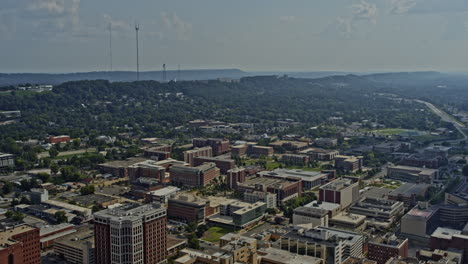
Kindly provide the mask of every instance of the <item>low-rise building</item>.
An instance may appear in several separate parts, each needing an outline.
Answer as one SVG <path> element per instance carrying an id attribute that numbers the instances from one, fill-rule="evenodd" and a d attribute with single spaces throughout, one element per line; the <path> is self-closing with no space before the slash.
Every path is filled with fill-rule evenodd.
<path id="1" fill-rule="evenodd" d="M 11 154 L 0 153 L 0 169 L 12 168 L 15 167 L 15 155 Z"/>
<path id="2" fill-rule="evenodd" d="M 49 194 L 47 190 L 46 189 L 34 188 L 30 190 L 29 195 L 30 199 L 33 204 L 39 204 L 49 199 Z"/>
<path id="3" fill-rule="evenodd" d="M 364 215 L 369 218 L 373 218 L 379 220 L 388 221 L 393 222 L 396 218 L 404 213 L 404 206 L 402 202 L 396 201 L 392 201 L 383 199 L 379 199 L 369 198 L 366 197 L 358 201 L 357 203 L 350 207 L 349 211 L 354 214 Z"/>
<path id="4" fill-rule="evenodd" d="M 293 253 L 315 257 L 323 259 L 327 263 L 331 263 L 342 264 L 349 256 L 357 257 L 361 257 L 363 253 L 364 236 L 353 232 L 326 227 L 319 226 L 312 229 L 298 229 L 292 230 L 280 237 L 280 248 Z"/>
<path id="5" fill-rule="evenodd" d="M 329 219 L 328 225 L 335 228 L 339 229 L 355 231 L 363 231 L 366 227 L 366 216 L 362 215 L 354 214 L 347 212 L 340 212 L 340 213 L 334 216 L 333 218 Z"/>
<path id="6" fill-rule="evenodd" d="M 434 180 L 438 178 L 438 170 L 415 167 L 403 166 L 389 166 L 387 169 L 387 174 L 388 178 L 403 181 L 405 182 L 420 183 L 432 184 Z"/>
<path id="7" fill-rule="evenodd" d="M 464 234 L 461 230 L 457 230 L 449 228 L 438 227 L 432 234 L 430 240 L 430 247 L 432 251 L 438 249 L 443 250 L 454 249 L 459 250 L 463 252 L 463 257 L 464 261 L 468 260 L 468 234 Z"/>
<path id="8" fill-rule="evenodd" d="M 54 245 L 54 252 L 58 254 L 64 258 L 68 263 L 77 264 L 95 264 L 95 255 L 94 232 L 94 228 L 91 226 L 84 226 L 79 228 L 73 233 L 69 235 L 56 239 Z"/>
<path id="9" fill-rule="evenodd" d="M 303 170 L 295 169 L 281 169 L 279 168 L 272 171 L 262 171 L 257 173 L 258 176 L 263 177 L 283 179 L 291 181 L 302 181 L 302 191 L 310 190 L 325 183 L 334 178 L 334 171 L 320 172 Z"/>
<path id="10" fill-rule="evenodd" d="M 273 193 L 266 192 L 260 191 L 245 191 L 243 194 L 243 199 L 244 201 L 249 203 L 262 202 L 266 204 L 267 208 L 276 208 L 277 206 L 277 195 Z"/>
<path id="11" fill-rule="evenodd" d="M 415 206 L 420 198 L 424 198 L 430 186 L 429 184 L 422 184 L 406 183 L 391 192 L 388 196 L 388 199 L 391 200 L 398 201 L 402 201 L 406 207 L 411 207 Z"/>
<path id="12" fill-rule="evenodd" d="M 386 264 L 388 260 L 393 257 L 400 258 L 405 258 L 409 256 L 408 249 L 409 251 L 409 244 L 408 239 L 398 239 L 395 235 L 383 236 L 385 237 L 377 236 L 368 241 L 367 244 L 368 256 L 367 254 L 368 259 L 373 260 L 377 262 L 377 264 Z"/>
<path id="13" fill-rule="evenodd" d="M 463 253 L 459 252 L 448 251 L 437 249 L 431 251 L 427 250 L 419 250 L 416 252 L 416 256 L 419 261 L 423 261 L 426 263 L 432 263 L 453 264 L 462 264 L 463 258 Z"/>
<path id="14" fill-rule="evenodd" d="M 174 186 L 168 186 L 161 189 L 153 191 L 147 192 L 145 198 L 146 202 L 158 202 L 164 204 L 168 203 L 168 199 L 176 194 L 180 191 L 180 189 Z"/>
<path id="15" fill-rule="evenodd" d="M 317 148 L 309 148 L 299 152 L 301 154 L 309 156 L 311 160 L 318 161 L 330 161 L 334 160 L 337 155 L 340 153 L 336 150 L 332 150 Z"/>
<path id="16" fill-rule="evenodd" d="M 310 224 L 312 228 L 313 227 L 320 226 L 328 226 L 329 218 L 328 211 L 323 209 L 312 207 L 308 207 L 302 206 L 304 207 L 299 207 L 294 209 L 293 214 L 293 225 L 297 225 Z"/>

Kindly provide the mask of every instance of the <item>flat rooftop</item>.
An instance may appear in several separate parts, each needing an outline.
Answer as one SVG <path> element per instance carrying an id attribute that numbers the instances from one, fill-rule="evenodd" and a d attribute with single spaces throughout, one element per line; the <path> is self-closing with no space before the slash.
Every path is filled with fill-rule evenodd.
<path id="1" fill-rule="evenodd" d="M 344 212 L 340 212 L 331 219 L 331 220 L 342 223 L 350 223 L 354 224 L 359 223 L 365 221 L 366 217 L 367 216 L 355 214 Z"/>
<path id="2" fill-rule="evenodd" d="M 339 191 L 348 187 L 354 184 L 351 180 L 347 179 L 338 179 L 331 182 L 320 187 L 320 189 L 324 190 L 328 190 Z"/>
<path id="3" fill-rule="evenodd" d="M 441 227 L 438 227 L 432 234 L 431 236 L 433 237 L 445 239 L 451 239 L 453 235 L 459 235 L 463 232 L 462 231 L 454 229 Z"/>
<path id="4" fill-rule="evenodd" d="M 149 192 L 149 194 L 157 196 L 166 196 L 174 193 L 175 192 L 179 191 L 180 189 L 174 186 L 169 186 L 158 190 L 152 191 Z"/>
<path id="5" fill-rule="evenodd" d="M 389 166 L 388 169 L 392 169 L 403 170 L 415 173 L 426 175 L 430 175 L 438 171 L 439 170 L 433 169 L 423 168 L 417 167 L 405 166 L 399 165 L 395 165 L 397 166 Z"/>
<path id="6" fill-rule="evenodd" d="M 424 218 L 429 218 L 436 212 L 435 210 L 425 209 L 414 208 L 408 212 L 407 215 L 415 217 Z"/>
<path id="7" fill-rule="evenodd" d="M 63 244 L 69 246 L 69 247 L 78 248 L 82 246 L 85 242 L 88 242 L 94 245 L 94 230 L 93 226 L 86 226 L 78 228 L 75 233 L 59 238 L 55 240 L 55 243 Z"/>
<path id="8" fill-rule="evenodd" d="M 112 209 L 108 209 L 95 213 L 95 216 L 97 216 L 105 218 L 109 218 L 114 221 L 127 220 L 137 220 L 142 218 L 156 211 L 164 212 L 165 215 L 166 209 L 157 203 L 153 203 L 144 205 L 134 204 L 126 204 Z"/>
<path id="9" fill-rule="evenodd" d="M 137 163 L 138 163 L 148 160 L 145 158 L 132 158 L 125 160 L 113 161 L 100 164 L 98 166 L 110 168 L 117 168 L 128 167 Z"/>
<path id="10" fill-rule="evenodd" d="M 296 264 L 318 264 L 323 263 L 323 260 L 321 259 L 309 256 L 295 254 L 287 251 L 271 247 L 269 248 L 264 248 L 257 250 L 259 257 L 281 263 Z"/>
<path id="11" fill-rule="evenodd" d="M 321 172 L 303 170 L 295 169 L 281 169 L 279 168 L 272 171 L 266 171 L 258 172 L 258 176 L 259 175 L 263 177 L 268 177 L 289 178 L 298 178 L 305 181 L 314 181 L 326 176 L 328 175 Z"/>
<path id="12" fill-rule="evenodd" d="M 110 202 L 118 199 L 116 198 L 100 194 L 88 194 L 90 195 L 77 196 L 71 199 L 74 201 L 78 203 L 87 207 L 94 205 L 96 203 L 100 204 Z"/>
<path id="13" fill-rule="evenodd" d="M 332 153 L 338 153 L 338 151 L 337 150 L 333 150 L 318 148 L 309 148 L 304 150 L 303 150 L 299 152 L 300 154 L 317 153 L 321 153 L 325 154 Z"/>
<path id="14" fill-rule="evenodd" d="M 337 204 L 326 202 L 321 202 L 316 200 L 314 201 L 313 201 L 308 204 L 304 205 L 304 207 L 310 207 L 323 209 L 328 211 L 332 211 L 337 210 L 341 207 L 339 204 Z"/>
<path id="15" fill-rule="evenodd" d="M 10 229 L 0 231 L 0 248 L 7 248 L 11 245 L 17 243 L 16 241 L 12 239 L 12 235 L 13 236 L 26 232 L 36 229 L 32 227 L 27 225 L 20 225 Z"/>
<path id="16" fill-rule="evenodd" d="M 392 191 L 389 195 L 396 196 L 400 195 L 405 196 L 417 195 L 422 193 L 430 187 L 430 185 L 428 184 L 421 184 L 405 183 L 396 189 Z"/>

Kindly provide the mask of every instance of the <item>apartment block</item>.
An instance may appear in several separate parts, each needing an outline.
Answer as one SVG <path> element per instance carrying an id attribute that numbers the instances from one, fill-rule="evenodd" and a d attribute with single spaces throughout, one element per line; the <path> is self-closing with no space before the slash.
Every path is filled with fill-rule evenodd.
<path id="1" fill-rule="evenodd" d="M 245 182 L 246 177 L 246 173 L 245 168 L 234 168 L 227 171 L 227 183 L 230 189 L 237 189 L 238 184 L 241 183 Z"/>
<path id="2" fill-rule="evenodd" d="M 183 154 L 184 160 L 185 162 L 190 164 L 191 167 L 195 166 L 194 163 L 194 158 L 197 157 L 201 156 L 204 157 L 212 157 L 213 155 L 213 151 L 211 146 L 207 146 L 207 147 L 196 148 L 191 150 L 184 151 Z"/>
<path id="3" fill-rule="evenodd" d="M 197 148 L 207 147 L 208 146 L 212 147 L 213 155 L 220 155 L 225 153 L 229 151 L 229 141 L 224 139 L 211 138 L 207 139 L 201 138 L 196 138 L 192 140 L 193 146 Z"/>

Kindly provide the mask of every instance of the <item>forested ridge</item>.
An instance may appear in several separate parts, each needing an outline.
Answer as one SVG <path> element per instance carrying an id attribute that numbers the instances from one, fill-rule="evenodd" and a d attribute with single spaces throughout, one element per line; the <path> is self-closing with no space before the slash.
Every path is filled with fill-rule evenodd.
<path id="1" fill-rule="evenodd" d="M 17 140 L 23 140 L 29 138 L 42 138 L 46 135 L 70 134 L 75 137 L 97 134 L 113 135 L 130 130 L 146 135 L 175 137 L 174 127 L 185 125 L 187 121 L 195 119 L 213 119 L 229 122 L 246 122 L 255 123 L 257 128 L 264 128 L 273 126 L 277 120 L 287 118 L 312 126 L 326 121 L 331 116 L 342 116 L 345 122 L 361 121 L 364 119 L 377 121 L 388 127 L 394 127 L 427 129 L 431 126 L 438 126 L 439 119 L 428 111 L 420 110 L 424 107 L 420 104 L 404 100 L 395 100 L 380 93 L 389 92 L 390 86 L 373 82 L 357 76 L 350 75 L 313 79 L 300 79 L 271 76 L 245 77 L 238 82 L 204 81 L 189 81 L 161 83 L 156 81 L 122 82 L 111 82 L 103 80 L 69 82 L 56 86 L 52 92 L 39 93 L 18 91 L 0 94 L 0 110 L 21 110 L 22 116 L 18 123 L 0 126 L 1 138 L 11 137 Z"/>

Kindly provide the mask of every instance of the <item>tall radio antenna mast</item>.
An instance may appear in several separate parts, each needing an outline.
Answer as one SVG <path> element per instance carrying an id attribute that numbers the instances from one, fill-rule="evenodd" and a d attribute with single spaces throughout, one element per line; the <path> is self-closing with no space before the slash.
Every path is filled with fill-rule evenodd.
<path id="1" fill-rule="evenodd" d="M 139 37 L 138 32 L 139 34 L 140 25 L 138 24 L 135 25 L 136 37 L 136 52 L 137 68 L 137 80 L 139 80 Z"/>
<path id="2" fill-rule="evenodd" d="M 109 25 L 109 48 L 110 64 L 110 71 L 114 70 L 113 69 L 113 62 L 112 45 L 112 22 L 110 22 Z"/>

